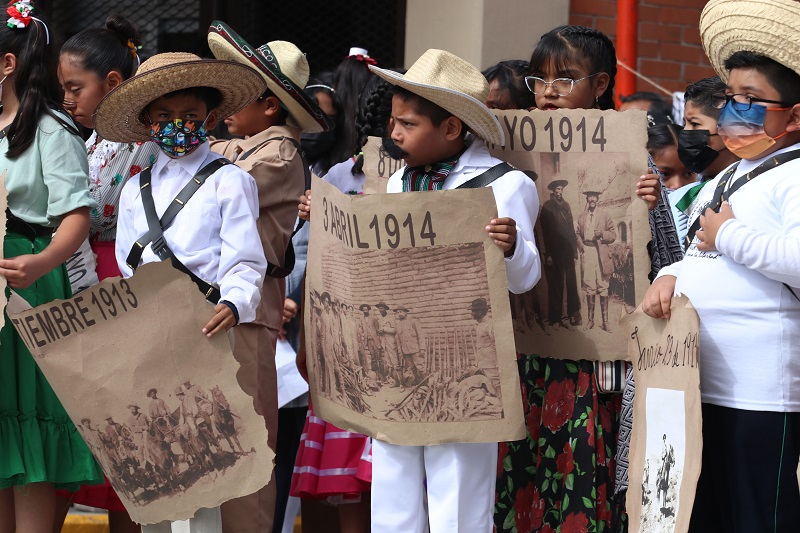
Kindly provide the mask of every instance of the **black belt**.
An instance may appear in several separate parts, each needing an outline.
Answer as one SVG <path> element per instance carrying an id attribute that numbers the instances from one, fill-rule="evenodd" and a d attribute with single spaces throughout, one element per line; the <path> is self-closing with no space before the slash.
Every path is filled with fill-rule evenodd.
<path id="1" fill-rule="evenodd" d="M 50 228 L 37 224 L 27 222 L 17 217 L 7 208 L 6 211 L 6 231 L 16 233 L 27 238 L 33 242 L 37 237 L 52 236 L 55 228 Z"/>

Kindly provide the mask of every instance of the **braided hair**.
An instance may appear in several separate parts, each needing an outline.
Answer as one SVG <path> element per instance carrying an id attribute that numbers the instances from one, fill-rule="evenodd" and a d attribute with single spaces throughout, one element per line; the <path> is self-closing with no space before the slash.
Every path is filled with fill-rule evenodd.
<path id="1" fill-rule="evenodd" d="M 598 99 L 598 107 L 602 110 L 614 109 L 613 90 L 615 84 L 616 66 L 616 55 L 614 46 L 610 39 L 603 33 L 595 29 L 582 26 L 571 25 L 558 27 L 543 35 L 532 54 L 529 67 L 529 74 L 542 71 L 546 66 L 553 64 L 559 69 L 566 70 L 569 66 L 577 63 L 586 64 L 590 69 L 590 73 L 603 72 L 609 74 L 609 83 L 605 91 Z"/>
<path id="2" fill-rule="evenodd" d="M 359 111 L 355 119 L 355 127 L 358 138 L 358 147 L 359 151 L 366 144 L 370 136 L 383 137 L 387 135 L 392 108 L 392 98 L 394 91 L 394 86 L 378 76 L 373 76 L 364 88 L 359 104 Z M 363 172 L 363 154 L 359 154 L 357 159 L 351 171 L 354 176 Z"/>

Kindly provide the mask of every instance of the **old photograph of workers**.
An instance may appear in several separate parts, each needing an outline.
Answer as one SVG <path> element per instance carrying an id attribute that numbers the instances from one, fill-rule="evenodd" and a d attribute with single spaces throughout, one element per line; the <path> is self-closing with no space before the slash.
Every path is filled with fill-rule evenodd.
<path id="1" fill-rule="evenodd" d="M 540 211 L 536 226 L 536 240 L 543 264 L 543 277 L 529 293 L 511 296 L 511 306 L 518 351 L 565 359 L 615 360 L 624 358 L 621 349 L 626 343 L 625 333 L 619 329 L 620 317 L 633 310 L 648 286 L 649 262 L 646 245 L 651 236 L 645 203 L 636 197 L 635 186 L 639 177 L 647 172 L 646 115 L 642 112 L 617 113 L 592 110 L 559 110 L 546 112 L 497 111 L 508 140 L 505 147 L 491 147 L 492 154 L 526 172 L 536 183 L 540 199 Z"/>
<path id="2" fill-rule="evenodd" d="M 26 311 L 24 300 L 12 298 L 8 308 L 10 319 L 135 522 L 144 524 L 191 518 L 199 508 L 213 508 L 230 499 L 254 493 L 270 479 L 274 454 L 268 447 L 264 419 L 255 412 L 253 401 L 239 386 L 236 376 L 239 366 L 232 353 L 229 338 L 224 334 L 208 338 L 200 331 L 214 310 L 189 278 L 166 262 L 143 265 L 130 279 L 110 278 L 68 300 L 58 300 Z"/>
<path id="3" fill-rule="evenodd" d="M 516 364 L 504 262 L 501 250 L 488 239 L 483 226 L 497 213 L 491 190 L 447 191 L 420 195 L 415 193 L 351 197 L 316 179 L 312 188 L 315 208 L 311 223 L 310 251 L 307 268 L 305 332 L 312 399 L 317 414 L 335 425 L 397 444 L 428 444 L 522 438 L 524 434 Z"/>
<path id="4" fill-rule="evenodd" d="M 675 297 L 672 302 L 670 321 L 656 319 L 646 316 L 640 307 L 622 321 L 621 328 L 628 333 L 628 351 L 633 368 L 636 385 L 628 467 L 628 510 L 630 531 L 641 533 L 686 533 L 689 529 L 702 460 L 702 421 L 699 366 L 699 316 L 686 297 Z"/>

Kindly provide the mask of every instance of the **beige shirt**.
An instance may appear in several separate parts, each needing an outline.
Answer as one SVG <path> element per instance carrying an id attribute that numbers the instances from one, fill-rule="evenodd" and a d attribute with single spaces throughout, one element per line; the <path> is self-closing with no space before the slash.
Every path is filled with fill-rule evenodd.
<path id="1" fill-rule="evenodd" d="M 220 140 L 211 141 L 210 146 L 213 151 L 221 154 L 252 175 L 258 185 L 259 215 L 257 222 L 265 256 L 270 263 L 283 266 L 285 252 L 296 221 L 298 200 L 305 190 L 304 170 L 301 156 L 294 145 L 289 140 L 277 140 L 261 144 L 275 137 L 291 137 L 299 141 L 300 129 L 289 126 L 273 126 L 262 132 L 246 139 Z M 267 276 L 263 282 L 261 302 L 254 323 L 268 326 L 276 331 L 282 326 L 282 313 L 285 296 L 285 281 Z M 240 158 L 255 147 L 259 147 L 244 159 Z"/>

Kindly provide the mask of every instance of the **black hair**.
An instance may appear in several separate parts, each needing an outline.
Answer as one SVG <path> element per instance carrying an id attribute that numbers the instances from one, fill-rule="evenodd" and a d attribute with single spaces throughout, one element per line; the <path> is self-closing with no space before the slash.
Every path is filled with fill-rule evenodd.
<path id="1" fill-rule="evenodd" d="M 38 9 L 32 14 L 41 20 L 31 20 L 26 28 L 11 28 L 3 21 L 0 30 L 0 55 L 11 53 L 17 57 L 13 88 L 19 101 L 19 107 L 14 119 L 8 128 L 9 148 L 5 155 L 9 158 L 14 158 L 25 152 L 34 140 L 40 119 L 45 115 L 51 116 L 72 134 L 79 135 L 78 129 L 71 120 L 66 120 L 55 113 L 56 109 L 66 114 L 62 107 L 62 98 L 56 72 L 56 63 L 57 59 L 53 45 L 47 42 L 48 37 L 43 15 Z"/>
<path id="2" fill-rule="evenodd" d="M 509 97 L 510 109 L 528 109 L 535 106 L 535 99 L 534 95 L 527 87 L 524 79 L 527 74 L 529 67 L 529 62 L 522 60 L 509 60 L 502 61 L 486 69 L 483 73 L 488 82 L 497 81 L 500 86 L 507 91 Z"/>
<path id="3" fill-rule="evenodd" d="M 673 112 L 672 105 L 664 100 L 658 93 L 647 91 L 639 91 L 627 96 L 620 96 L 620 101 L 624 103 L 636 101 L 646 101 L 650 102 L 650 111 L 669 116 L 672 116 Z"/>
<path id="4" fill-rule="evenodd" d="M 395 91 L 396 87 L 378 76 L 374 76 L 365 87 L 360 101 L 359 112 L 356 117 L 356 128 L 358 136 L 358 148 L 361 149 L 367 143 L 369 136 L 385 137 L 387 133 L 392 109 L 392 97 Z M 351 171 L 353 175 L 363 173 L 363 154 L 360 153 Z"/>
<path id="5" fill-rule="evenodd" d="M 358 103 L 363 89 L 372 75 L 366 63 L 353 57 L 347 57 L 340 64 L 335 72 L 333 88 L 340 100 L 342 106 L 343 116 L 339 133 L 345 146 L 349 148 L 347 157 L 355 153 L 358 138 L 355 126 L 355 117 L 357 113 Z"/>
<path id="6" fill-rule="evenodd" d="M 714 107 L 712 103 L 712 97 L 714 94 L 725 93 L 726 85 L 718 75 L 713 77 L 709 77 L 688 85 L 684 95 L 685 102 L 690 102 L 701 110 L 703 114 L 718 120 L 721 110 Z"/>
<path id="7" fill-rule="evenodd" d="M 678 146 L 678 135 L 683 128 L 675 124 L 658 124 L 648 128 L 648 139 L 646 147 L 649 152 L 653 153 L 666 148 Z"/>
<path id="8" fill-rule="evenodd" d="M 729 71 L 736 69 L 753 69 L 762 74 L 773 88 L 780 94 L 781 100 L 789 104 L 800 103 L 800 74 L 768 57 L 747 51 L 739 51 L 730 56 L 724 63 L 725 69 Z"/>
<path id="9" fill-rule="evenodd" d="M 265 89 L 265 91 L 256 100 L 260 102 L 270 97 L 274 97 L 278 99 L 279 107 L 278 124 L 285 124 L 289 116 L 289 110 L 281 100 L 277 96 L 274 92 L 269 89 Z"/>
<path id="10" fill-rule="evenodd" d="M 117 70 L 125 80 L 134 75 L 138 65 L 137 47 L 141 44 L 139 31 L 124 15 L 116 14 L 108 17 L 103 28 L 93 28 L 84 30 L 75 35 L 65 42 L 61 49 L 61 55 L 70 55 L 79 60 L 81 69 L 95 73 L 99 78 L 103 79 L 112 71 Z"/>
<path id="11" fill-rule="evenodd" d="M 614 45 L 604 33 L 592 28 L 571 25 L 558 27 L 543 35 L 533 51 L 529 64 L 529 74 L 534 75 L 541 72 L 550 64 L 564 70 L 574 63 L 587 61 L 591 71 L 589 74 L 603 72 L 609 75 L 609 84 L 605 91 L 598 99 L 598 105 L 601 110 L 614 109 L 613 90 L 615 84 L 616 66 L 616 55 Z"/>
<path id="12" fill-rule="evenodd" d="M 162 98 L 169 99 L 179 96 L 187 95 L 192 96 L 204 102 L 207 108 L 207 113 L 218 107 L 222 102 L 222 93 L 216 88 L 201 86 L 203 87 L 191 87 L 174 91 L 163 95 Z"/>
<path id="13" fill-rule="evenodd" d="M 411 105 L 417 114 L 425 116 L 429 118 L 435 127 L 439 127 L 444 120 L 454 115 L 450 112 L 430 101 L 400 86 L 396 86 L 394 90 L 393 96 L 398 96 L 402 101 Z M 463 128 L 466 130 L 466 123 Z"/>

